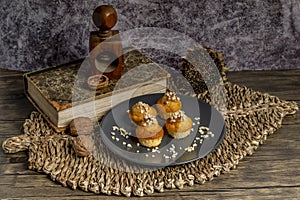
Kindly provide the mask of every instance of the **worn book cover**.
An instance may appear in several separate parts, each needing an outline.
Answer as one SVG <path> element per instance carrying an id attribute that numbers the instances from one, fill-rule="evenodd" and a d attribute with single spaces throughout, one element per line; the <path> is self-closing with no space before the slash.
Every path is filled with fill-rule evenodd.
<path id="1" fill-rule="evenodd" d="M 134 49 L 125 49 L 124 60 L 125 65 L 122 74 L 121 80 L 109 80 L 108 86 L 102 89 L 92 90 L 87 84 L 88 73 L 89 68 L 84 66 L 89 63 L 85 60 L 79 60 L 74 62 L 40 70 L 24 74 L 25 90 L 26 95 L 33 104 L 47 119 L 57 130 L 64 130 L 72 119 L 79 116 L 84 116 L 92 118 L 99 118 L 105 114 L 112 106 L 133 97 L 145 94 L 159 93 L 165 91 L 166 83 L 169 76 L 168 72 L 161 67 L 139 51 Z"/>

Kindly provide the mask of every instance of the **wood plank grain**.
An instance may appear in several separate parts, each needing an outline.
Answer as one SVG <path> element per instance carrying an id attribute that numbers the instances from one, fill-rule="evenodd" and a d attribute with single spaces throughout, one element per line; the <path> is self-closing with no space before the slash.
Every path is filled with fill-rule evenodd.
<path id="1" fill-rule="evenodd" d="M 278 192 L 292 192 L 289 197 L 297 197 L 296 194 L 299 194 L 299 185 L 296 186 L 282 185 L 271 186 L 266 182 L 258 186 L 248 187 L 250 186 L 240 186 L 244 183 L 239 181 L 239 186 L 229 188 L 227 185 L 228 180 L 236 178 L 234 177 L 226 177 L 229 179 L 219 180 L 221 179 L 216 179 L 211 182 L 204 185 L 191 187 L 187 188 L 183 190 L 166 190 L 164 194 L 157 193 L 145 198 L 146 199 L 152 199 L 157 198 L 162 199 L 162 198 L 166 199 L 185 197 L 183 198 L 190 197 L 188 198 L 196 197 L 206 199 L 210 196 L 219 197 L 241 197 L 245 198 L 246 197 L 250 198 L 259 197 L 256 192 L 262 191 L 268 195 L 265 197 L 275 197 L 270 194 Z M 67 188 L 64 188 L 52 182 L 47 179 L 46 175 L 31 175 L 32 180 L 31 182 L 27 181 L 28 177 L 21 175 L 17 175 L 12 177 L 6 176 L 5 179 L 6 182 L 16 182 L 12 185 L 6 185 L 8 190 L 6 198 L 10 197 L 11 198 L 16 197 L 16 191 L 20 192 L 25 191 L 25 193 L 22 193 L 24 197 L 47 197 L 47 199 L 55 199 L 59 198 L 70 199 L 76 199 L 80 197 L 80 199 L 88 199 L 97 197 L 97 199 L 126 199 L 124 198 L 118 198 L 114 196 L 109 197 L 104 195 L 100 195 L 100 196 L 89 193 L 83 192 L 79 190 L 74 191 Z M 279 194 L 275 194 L 281 197 L 285 197 Z M 249 179 L 242 181 L 250 181 Z M 230 185 L 236 184 L 235 182 Z M 131 198 L 134 199 L 140 199 L 138 198 Z"/>
<path id="2" fill-rule="evenodd" d="M 10 121 L 4 120 L 0 120 L 0 137 L 4 137 L 8 135 L 18 135 L 22 134 L 21 129 L 23 125 L 24 121 L 25 120 L 16 120 Z M 28 118 L 29 116 L 30 115 L 26 116 Z"/>
<path id="3" fill-rule="evenodd" d="M 24 87 L 22 73 L 18 72 L 13 72 L 9 73 L 7 72 L 3 74 L 1 70 L 0 79 L 0 100 L 7 100 L 20 99 L 25 98 L 24 91 Z"/>
<path id="4" fill-rule="evenodd" d="M 299 132 L 300 128 L 300 114 L 298 110 L 295 116 L 286 117 L 283 122 L 282 128 L 277 131 L 274 135 L 270 135 L 267 141 L 251 156 L 247 156 L 241 161 L 236 169 L 217 177 L 212 181 L 208 182 L 203 185 L 197 185 L 180 190 L 167 190 L 163 193 L 156 193 L 142 199 L 162 199 L 167 200 L 198 199 L 297 199 L 300 195 L 300 170 L 299 166 L 300 160 L 300 136 Z M 115 196 L 96 195 L 78 190 L 74 191 L 61 185 L 51 181 L 45 174 L 35 172 L 27 169 L 27 161 L 28 157 L 26 153 L 10 154 L 4 154 L 3 150 L 0 150 L 0 198 L 51 199 L 117 199 Z M 22 73 L 5 70 L 0 70 L 0 142 L 2 143 L 6 138 L 20 134 L 23 121 L 27 118 L 33 109 L 32 105 L 28 102 L 23 94 L 23 90 Z M 232 82 L 245 85 L 259 91 L 276 95 L 283 99 L 292 100 L 296 100 L 299 105 L 300 101 L 299 88 L 300 70 L 288 70 L 286 71 L 261 71 L 231 72 L 227 75 Z M 124 197 L 118 197 L 118 199 L 129 199 Z M 134 197 L 130 199 L 140 199 L 142 198 Z M 15 83 L 14 87 L 10 86 Z"/>
<path id="5" fill-rule="evenodd" d="M 282 123 L 282 125 L 286 125 L 295 124 L 295 125 L 298 124 L 299 126 L 300 122 L 300 111 L 299 111 L 294 115 L 286 116 L 284 119 Z M 297 102 L 298 106 L 300 106 L 300 102 L 298 100 Z"/>
<path id="6" fill-rule="evenodd" d="M 25 73 L 18 71 L 4 69 L 0 69 L 1 74 L 0 72 L 0 78 L 5 77 L 17 76 L 15 75 L 20 76 L 21 76 Z"/>
<path id="7" fill-rule="evenodd" d="M 207 184 L 210 188 L 204 187 L 205 185 L 198 186 L 196 191 L 195 187 L 191 187 L 183 190 L 167 190 L 163 193 L 156 193 L 150 196 L 143 197 L 142 199 L 209 199 L 209 198 L 218 199 L 240 199 L 244 198 L 249 199 L 277 199 L 274 197 L 287 198 L 293 198 L 298 196 L 300 191 L 298 186 L 285 186 L 281 185 L 275 186 L 271 186 L 265 185 L 257 187 L 247 187 L 241 186 L 233 188 L 229 188 L 224 185 L 221 187 L 215 187 L 221 184 L 215 180 L 211 182 L 215 184 Z M 101 195 L 96 195 L 78 190 L 71 190 L 58 185 L 50 181 L 49 182 L 51 183 L 45 182 L 47 179 L 46 175 L 32 176 L 32 182 L 27 181 L 27 177 L 19 175 L 5 179 L 8 182 L 16 182 L 12 185 L 6 185 L 7 189 L 2 194 L 4 198 L 13 198 L 20 197 L 16 194 L 22 193 L 22 197 L 33 198 L 60 199 L 127 199 L 129 198 Z M 141 199 L 138 197 L 133 197 L 129 199 Z M 41 179 L 36 177 L 43 177 Z M 233 177 L 229 178 L 233 180 Z"/>
<path id="8" fill-rule="evenodd" d="M 280 70 L 276 71 L 246 71 L 232 72 L 228 73 L 228 79 L 233 82 L 240 85 L 245 85 L 258 91 L 266 92 L 272 95 L 275 95 L 283 99 L 288 100 L 300 100 L 300 70 Z"/>
<path id="9" fill-rule="evenodd" d="M 34 109 L 34 108 L 30 102 L 26 99 L 25 98 L 21 100 L 0 100 L 0 108 L 1 112 L 0 117 L 0 121 L 7 121 L 22 120 L 26 119 L 29 115 Z"/>
<path id="10" fill-rule="evenodd" d="M 6 168 L 6 165 L 12 163 L 27 163 L 28 157 L 27 153 L 25 152 L 21 152 L 13 154 L 4 154 L 3 151 L 0 154 L 0 167 L 1 165 L 5 166 L 2 168 Z"/>
<path id="11" fill-rule="evenodd" d="M 1 73 L 0 78 L 0 108 L 1 112 L 0 117 L 0 121 L 5 121 L 24 120 L 34 108 L 33 108 L 32 104 L 28 101 L 24 94 L 24 89 L 22 73 L 17 72 L 13 72 L 9 73 L 8 71 L 4 71 L 4 73 Z"/>

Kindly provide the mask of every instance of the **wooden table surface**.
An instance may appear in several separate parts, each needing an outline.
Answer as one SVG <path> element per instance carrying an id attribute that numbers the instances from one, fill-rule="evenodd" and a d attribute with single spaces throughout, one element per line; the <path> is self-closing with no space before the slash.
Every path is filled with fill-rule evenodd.
<path id="1" fill-rule="evenodd" d="M 203 185 L 196 185 L 192 187 L 186 187 L 182 190 L 167 190 L 163 193 L 157 193 L 143 198 L 137 197 L 133 197 L 130 199 L 162 199 L 166 200 L 170 199 L 175 200 L 186 199 L 300 199 L 300 112 L 298 111 L 294 117 L 286 117 L 283 122 L 282 128 L 272 135 L 268 137 L 268 139 L 252 156 L 248 156 L 241 161 L 236 169 L 228 173 L 215 178 L 213 181 L 207 182 Z M 50 180 L 47 175 L 28 170 L 27 165 L 28 155 L 24 152 L 13 154 L 5 154 L 1 148 L 0 153 L 0 199 L 16 199 L 20 198 L 35 199 L 129 199 L 124 197 L 97 195 L 79 190 L 74 191 Z M 23 91 L 22 73 L 4 70 L 0 70 L 0 144 L 7 138 L 21 134 L 20 130 L 25 118 L 26 119 L 34 108 L 24 96 Z M 230 81 L 238 84 L 245 85 L 259 91 L 266 92 L 286 100 L 293 100 L 300 104 L 300 70 L 288 70 L 286 71 L 255 71 L 229 72 L 228 76 Z"/>

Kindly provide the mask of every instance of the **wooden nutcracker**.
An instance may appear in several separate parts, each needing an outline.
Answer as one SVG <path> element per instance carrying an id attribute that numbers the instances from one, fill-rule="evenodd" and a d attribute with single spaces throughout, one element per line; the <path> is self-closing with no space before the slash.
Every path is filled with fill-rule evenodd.
<path id="1" fill-rule="evenodd" d="M 103 5 L 98 7 L 94 10 L 93 17 L 93 21 L 95 25 L 100 29 L 100 30 L 91 32 L 90 37 L 90 51 L 91 71 L 93 75 L 100 74 L 106 75 L 110 79 L 120 79 L 124 63 L 121 39 L 118 30 L 111 30 L 117 22 L 117 15 L 116 10 L 111 6 L 107 5 Z"/>

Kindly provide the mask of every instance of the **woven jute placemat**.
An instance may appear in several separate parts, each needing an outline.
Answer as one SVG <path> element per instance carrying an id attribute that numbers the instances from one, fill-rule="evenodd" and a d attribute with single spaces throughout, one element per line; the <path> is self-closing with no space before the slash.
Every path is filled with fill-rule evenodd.
<path id="1" fill-rule="evenodd" d="M 272 134 L 281 126 L 282 120 L 286 115 L 294 114 L 298 109 L 296 103 L 282 100 L 277 97 L 255 91 L 247 87 L 230 83 L 226 78 L 225 72 L 225 67 L 219 55 L 208 49 L 209 54 L 215 61 L 225 83 L 224 85 L 227 110 L 224 114 L 226 126 L 226 134 L 224 139 L 217 149 L 205 157 L 201 159 L 185 164 L 174 166 L 169 166 L 140 173 L 122 171 L 115 167 L 102 163 L 109 163 L 122 164 L 122 160 L 111 157 L 109 152 L 104 152 L 105 156 L 101 158 L 92 154 L 87 157 L 80 157 L 76 155 L 72 147 L 72 137 L 68 135 L 67 131 L 60 133 L 54 131 L 40 113 L 36 112 L 32 112 L 29 118 L 25 120 L 23 127 L 24 134 L 14 137 L 8 139 L 3 142 L 2 147 L 6 153 L 15 153 L 21 151 L 28 151 L 29 156 L 28 161 L 28 165 L 29 169 L 48 174 L 50 179 L 73 189 L 80 189 L 98 194 L 134 196 L 140 196 L 149 195 L 155 192 L 162 192 L 166 189 L 181 189 L 186 186 L 192 186 L 195 184 L 203 184 L 207 181 L 211 180 L 215 177 L 228 172 L 236 167 L 241 159 L 248 155 L 250 155 L 266 140 L 268 135 Z M 189 64 L 184 62 L 182 66 L 183 73 L 193 86 L 198 98 L 210 103 L 210 94 L 202 83 L 201 77 L 193 72 L 193 68 Z"/>
<path id="2" fill-rule="evenodd" d="M 77 157 L 71 147 L 72 137 L 64 133 L 56 133 L 43 118 L 38 112 L 32 112 L 30 118 L 25 120 L 23 128 L 25 134 L 7 139 L 2 146 L 5 152 L 10 153 L 14 153 L 26 150 L 29 154 L 28 164 L 29 169 L 49 174 L 49 178 L 73 189 L 79 188 L 86 191 L 109 194 L 131 196 L 131 195 L 142 196 L 151 194 L 156 191 L 163 192 L 165 188 L 171 189 L 176 188 L 182 189 L 185 186 L 191 186 L 194 184 L 202 184 L 214 178 L 235 168 L 243 157 L 250 155 L 266 140 L 268 135 L 273 134 L 281 125 L 284 116 L 295 113 L 298 108 L 296 104 L 292 102 L 283 101 L 276 97 L 254 91 L 246 87 L 239 86 L 228 82 L 225 85 L 228 101 L 228 111 L 225 115 L 226 129 L 227 132 L 224 140 L 218 148 L 210 154 L 203 158 L 190 163 L 176 166 L 170 166 L 144 173 L 131 173 L 119 171 L 114 168 L 103 164 L 92 155 L 88 157 Z M 209 100 L 208 93 L 203 93 L 198 96 L 205 100 Z"/>

